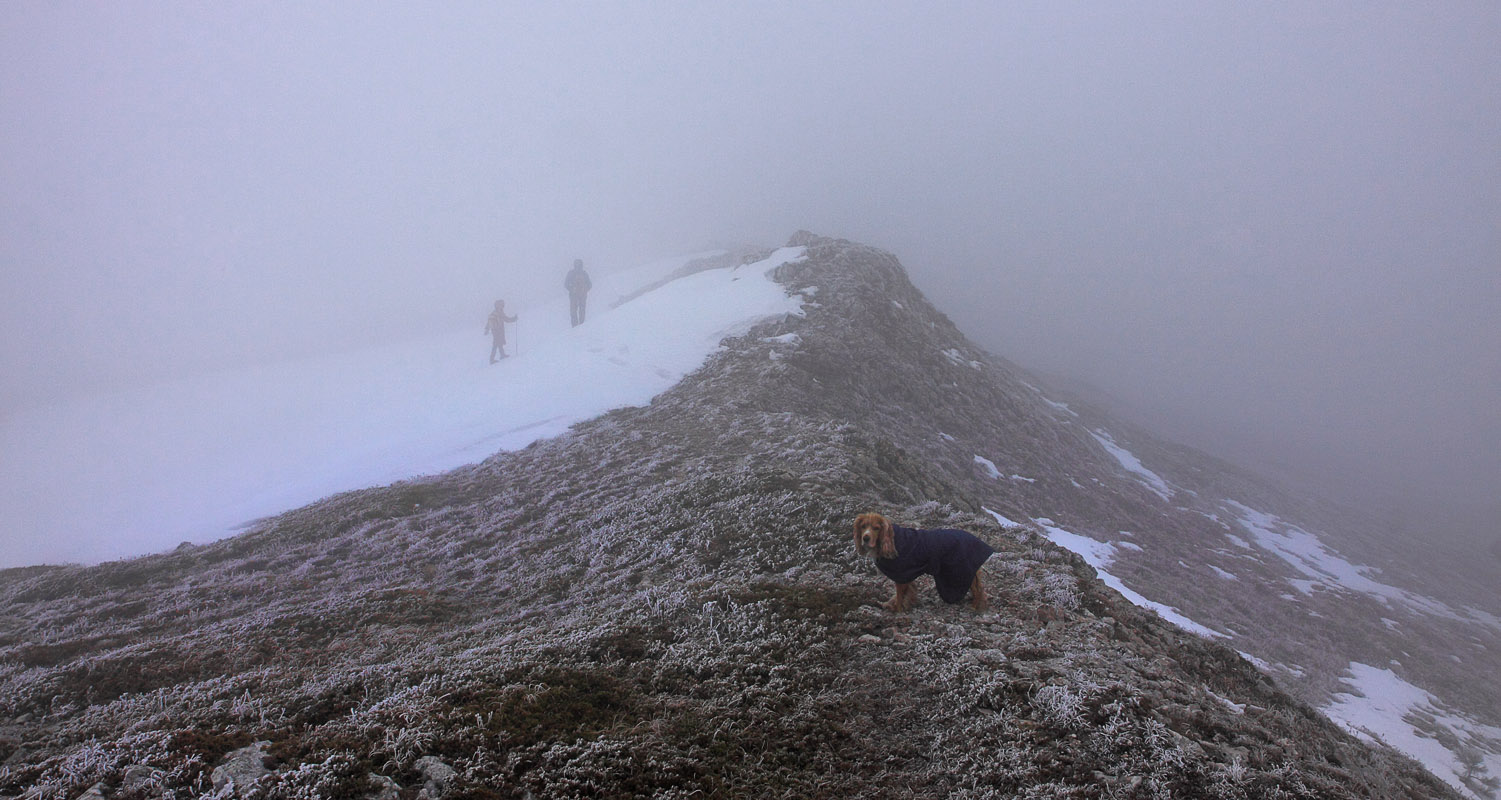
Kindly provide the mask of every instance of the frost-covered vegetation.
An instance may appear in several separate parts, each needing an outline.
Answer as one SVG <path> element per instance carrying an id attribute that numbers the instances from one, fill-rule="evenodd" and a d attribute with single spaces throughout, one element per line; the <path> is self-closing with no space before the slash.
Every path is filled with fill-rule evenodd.
<path id="1" fill-rule="evenodd" d="M 1026 527 L 1001 527 L 983 505 L 1020 520 L 1046 513 L 1084 531 L 1095 513 L 1137 532 L 1149 527 L 1134 506 L 1161 498 L 1129 477 L 1113 492 L 1059 488 L 1093 483 L 1059 465 L 1109 463 L 1089 431 L 1042 423 L 1029 409 L 1049 407 L 970 344 L 913 289 L 890 254 L 804 235 L 810 258 L 781 268 L 780 281 L 819 300 L 807 313 L 752 329 L 648 407 L 617 410 L 555 438 L 431 479 L 340 495 L 272 519 L 236 539 L 98 567 L 14 570 L 0 576 L 0 795 L 74 798 L 94 786 L 113 797 L 535 797 L 1430 797 L 1449 791 L 1407 759 L 1363 744 L 1281 689 L 1228 646 L 1182 632 L 1104 586 L 1087 563 Z M 851 517 L 875 509 L 910 525 L 966 527 L 998 550 L 985 569 L 993 606 L 987 614 L 939 603 L 928 585 L 915 612 L 880 611 L 891 585 L 849 547 Z M 232 752 L 265 768 L 232 784 L 216 770 Z M 996 481 L 975 471 L 975 453 L 1036 482 Z M 1191 614 L 1210 609 L 1171 597 Z"/>

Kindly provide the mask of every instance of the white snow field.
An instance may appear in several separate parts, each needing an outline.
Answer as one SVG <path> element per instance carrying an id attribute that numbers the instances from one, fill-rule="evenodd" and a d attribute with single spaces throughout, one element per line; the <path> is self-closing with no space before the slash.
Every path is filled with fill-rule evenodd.
<path id="1" fill-rule="evenodd" d="M 1394 671 L 1357 662 L 1350 662 L 1344 681 L 1349 691 L 1336 693 L 1331 703 L 1321 710 L 1352 734 L 1369 741 L 1380 741 L 1419 761 L 1433 774 L 1472 797 L 1480 797 L 1460 779 L 1466 769 L 1454 750 L 1467 746 L 1484 767 L 1483 775 L 1501 775 L 1501 757 L 1489 752 L 1494 742 L 1501 741 L 1501 728 L 1482 724 L 1464 715 L 1448 709 L 1430 693 L 1402 679 Z M 1444 729 L 1449 733 L 1443 737 L 1458 745 L 1446 747 L 1434 733 Z"/>
<path id="2" fill-rule="evenodd" d="M 340 492 L 448 470 L 558 433 L 612 408 L 644 404 L 701 365 L 726 336 L 742 333 L 761 320 L 800 312 L 802 297 L 790 296 L 766 274 L 777 265 L 802 258 L 803 248 L 782 248 L 760 263 L 684 276 L 610 310 L 609 302 L 663 277 L 687 261 L 688 257 L 595 277 L 587 324 L 570 328 L 566 295 L 528 308 L 507 309 L 519 319 L 509 332 L 511 358 L 489 365 L 490 336 L 481 333 L 492 301 L 483 299 L 471 310 L 473 325 L 463 330 L 347 354 L 218 372 L 121 393 L 28 409 L 0 421 L 0 568 L 43 563 L 91 563 L 219 539 L 254 520 Z"/>

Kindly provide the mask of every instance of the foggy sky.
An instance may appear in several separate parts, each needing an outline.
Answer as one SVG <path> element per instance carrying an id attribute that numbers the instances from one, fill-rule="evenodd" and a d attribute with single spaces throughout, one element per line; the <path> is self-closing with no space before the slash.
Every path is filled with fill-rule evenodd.
<path id="1" fill-rule="evenodd" d="M 892 249 L 924 292 L 981 346 L 1033 368 L 1086 380 L 1171 438 L 1355 495 L 1423 509 L 1443 503 L 1495 509 L 1501 454 L 1501 7 L 1492 3 L 812 4 L 437 4 L 154 4 L 5 2 L 0 19 L 0 410 L 170 376 L 481 323 L 493 297 L 528 299 L 556 291 L 573 257 L 600 269 L 725 243 L 779 244 L 798 227 Z"/>

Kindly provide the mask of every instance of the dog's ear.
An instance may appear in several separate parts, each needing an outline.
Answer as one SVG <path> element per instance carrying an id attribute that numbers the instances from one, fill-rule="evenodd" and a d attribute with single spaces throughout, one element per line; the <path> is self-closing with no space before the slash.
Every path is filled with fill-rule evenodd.
<path id="1" fill-rule="evenodd" d="M 878 556 L 884 559 L 893 559 L 897 557 L 897 553 L 894 542 L 894 529 L 890 520 L 880 516 L 880 531 Z"/>

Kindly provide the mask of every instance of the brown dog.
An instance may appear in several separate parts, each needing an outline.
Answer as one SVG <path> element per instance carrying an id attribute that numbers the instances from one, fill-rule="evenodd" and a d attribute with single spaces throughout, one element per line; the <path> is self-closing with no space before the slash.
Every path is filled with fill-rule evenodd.
<path id="1" fill-rule="evenodd" d="M 895 582 L 896 593 L 882 606 L 893 611 L 904 611 L 915 605 L 916 593 L 912 584 L 919 575 L 931 575 L 941 599 L 950 604 L 961 602 L 966 594 L 971 595 L 973 608 L 979 612 L 989 606 L 979 569 L 994 551 L 980 539 L 965 531 L 954 529 L 912 529 L 894 525 L 884 515 L 863 512 L 854 521 L 854 542 L 858 554 L 871 557 L 880 571 Z"/>

